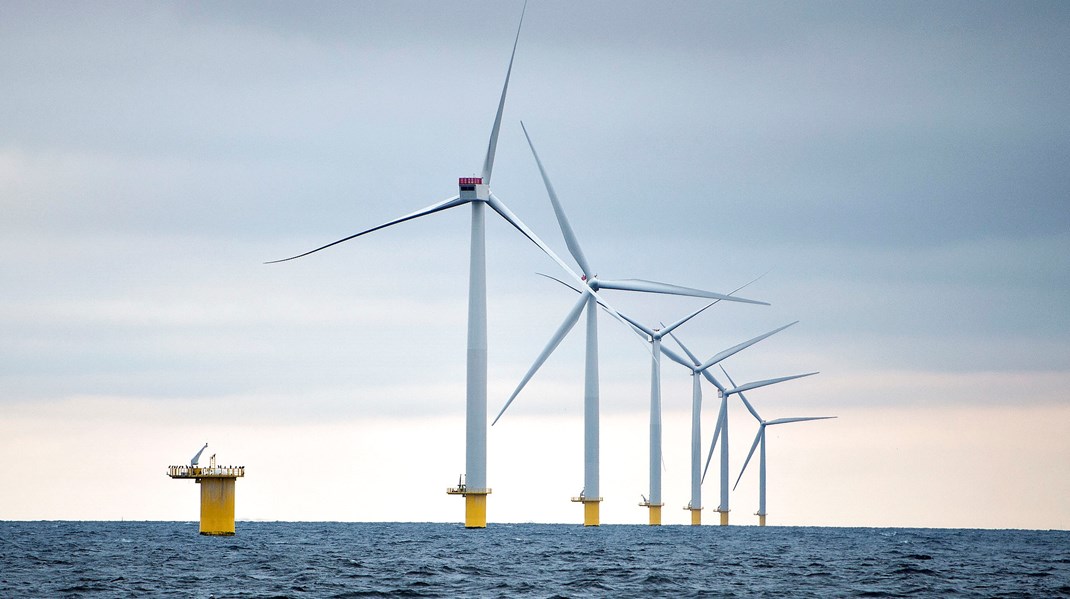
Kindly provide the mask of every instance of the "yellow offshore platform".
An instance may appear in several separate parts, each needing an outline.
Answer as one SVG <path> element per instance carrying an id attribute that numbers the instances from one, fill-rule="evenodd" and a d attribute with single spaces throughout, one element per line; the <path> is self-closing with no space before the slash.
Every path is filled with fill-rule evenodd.
<path id="1" fill-rule="evenodd" d="M 244 477 L 244 466 L 217 466 L 214 453 L 210 458 L 209 467 L 199 467 L 199 458 L 208 445 L 207 442 L 191 461 L 190 466 L 169 466 L 167 475 L 174 479 L 193 479 L 201 485 L 200 520 L 200 535 L 235 535 L 235 482 L 238 477 Z"/>

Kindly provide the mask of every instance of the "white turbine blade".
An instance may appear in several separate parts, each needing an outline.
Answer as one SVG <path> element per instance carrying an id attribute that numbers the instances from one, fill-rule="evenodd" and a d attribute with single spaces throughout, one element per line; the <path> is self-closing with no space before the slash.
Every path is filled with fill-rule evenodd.
<path id="1" fill-rule="evenodd" d="M 491 192 L 486 203 L 515 228 L 536 245 L 553 260 L 575 281 L 595 297 L 599 304 L 613 317 L 631 330 L 631 324 L 621 317 L 618 311 L 609 304 L 596 292 L 588 287 L 587 282 L 577 274 L 525 224 L 503 203 Z M 649 353 L 653 353 L 652 349 L 646 339 L 642 338 L 641 340 Z"/>
<path id="2" fill-rule="evenodd" d="M 557 195 L 522 121 L 521 126 L 537 164 L 567 247 L 583 273 L 589 279 L 592 275 L 591 269 L 583 253 L 575 234 L 559 201 Z"/>
<path id="3" fill-rule="evenodd" d="M 673 361 L 687 368 L 694 373 L 694 366 L 678 354 L 673 351 L 662 344 L 661 349 L 662 353 L 668 357 Z"/>
<path id="4" fill-rule="evenodd" d="M 619 313 L 621 317 L 631 325 L 634 329 L 647 335 L 652 339 L 654 338 L 655 332 L 644 325 L 622 313 Z"/>
<path id="5" fill-rule="evenodd" d="M 691 352 L 670 330 L 669 335 L 683 350 L 692 361 L 691 365 L 696 367 L 701 365 L 701 362 L 693 352 Z"/>
<path id="6" fill-rule="evenodd" d="M 699 367 L 702 369 L 706 369 L 750 346 L 799 322 L 795 321 L 771 331 L 763 334 L 718 353 L 705 362 Z"/>
<path id="7" fill-rule="evenodd" d="M 675 322 L 667 327 L 663 327 L 660 333 L 663 336 L 672 332 L 671 331 L 680 326 L 712 306 L 721 300 L 716 300 L 697 310 Z"/>
<path id="8" fill-rule="evenodd" d="M 759 415 L 753 406 L 745 397 L 742 393 L 737 394 L 743 402 L 748 411 L 754 416 L 759 423 L 763 422 L 762 418 Z"/>
<path id="9" fill-rule="evenodd" d="M 699 297 L 729 301 L 763 305 L 770 305 L 766 302 L 753 300 L 697 289 L 652 281 L 636 279 L 608 280 L 598 279 L 598 284 L 600 288 L 614 289 L 687 296 Z"/>
<path id="10" fill-rule="evenodd" d="M 571 310 L 526 374 L 493 421 L 492 426 L 497 422 L 525 386 L 553 352 L 564 338 L 576 324 L 586 304 L 589 292 L 583 292 L 579 300 Z"/>
<path id="11" fill-rule="evenodd" d="M 726 389 L 719 381 L 718 382 L 708 370 L 700 370 L 701 374 L 713 385 L 723 394 L 726 393 Z"/>
<path id="12" fill-rule="evenodd" d="M 747 406 L 747 410 L 754 419 L 759 421 L 759 423 L 765 423 L 762 417 L 758 415 L 758 410 L 754 410 L 754 406 L 747 400 L 747 396 L 743 395 L 741 390 L 738 398 L 743 400 L 743 404 Z M 728 379 L 730 385 L 735 386 L 735 381 L 732 380 L 732 376 L 727 369 L 726 371 L 722 365 L 720 369 Z"/>
<path id="13" fill-rule="evenodd" d="M 733 295 L 737 292 L 747 287 L 761 279 L 772 271 L 771 268 L 764 273 L 732 291 L 727 295 Z"/>
<path id="14" fill-rule="evenodd" d="M 721 432 L 724 420 L 726 417 L 725 405 L 723 402 L 719 410 L 717 422 L 715 426 L 714 433 L 706 462 L 704 467 L 700 485 L 704 482 L 710 464 Z M 723 442 L 727 442 L 726 438 Z"/>
<path id="15" fill-rule="evenodd" d="M 838 417 L 832 416 L 834 417 L 803 417 L 781 418 L 772 420 L 765 423 L 768 425 L 773 425 L 797 422 L 809 421 L 827 419 L 834 419 Z"/>
<path id="16" fill-rule="evenodd" d="M 517 32 L 508 68 L 490 138 L 482 172 L 482 183 L 488 186 L 490 183 L 497 143 L 507 92 L 512 67 L 522 25 L 523 18 L 526 11 L 526 2 L 525 2 Z"/>
<path id="17" fill-rule="evenodd" d="M 671 358 L 695 372 L 694 368 L 701 365 L 700 360 L 671 332 L 676 328 L 688 320 L 710 307 L 718 303 L 723 300 L 717 299 L 701 309 L 668 327 L 662 323 L 662 335 L 668 335 L 679 345 L 692 361 L 690 364 L 686 363 L 677 355 L 673 352 L 662 347 L 664 353 Z M 768 271 L 758 277 L 732 291 L 727 295 L 733 295 L 740 290 L 755 282 L 770 272 Z M 719 389 L 723 391 L 724 389 L 710 374 L 704 373 L 709 380 Z"/>
<path id="18" fill-rule="evenodd" d="M 733 491 L 735 490 L 753 455 L 760 441 L 765 429 L 764 430 L 764 424 L 759 426 L 759 430 L 755 437 L 747 457 L 735 484 L 733 487 Z"/>
<path id="19" fill-rule="evenodd" d="M 737 386 L 732 378 L 727 372 L 725 368 L 724 368 L 723 365 L 719 366 L 720 370 L 724 373 L 726 377 L 729 381 L 732 386 L 735 387 Z"/>
<path id="20" fill-rule="evenodd" d="M 555 281 L 577 293 L 583 293 L 583 291 L 574 287 L 569 283 L 550 275 L 543 273 L 536 272 L 535 274 Z"/>
<path id="21" fill-rule="evenodd" d="M 503 203 L 494 194 L 490 194 L 487 204 L 493 209 L 509 223 L 537 246 L 565 271 L 569 276 L 583 288 L 588 288 L 586 281 L 577 274 L 544 242 Z"/>
<path id="22" fill-rule="evenodd" d="M 761 423 L 765 422 L 760 416 L 755 409 L 742 392 L 741 391 L 738 395 L 750 413 Z M 733 379 L 727 372 L 725 368 L 721 364 L 720 368 L 727 378 L 732 386 L 735 387 L 736 385 Z"/>
<path id="23" fill-rule="evenodd" d="M 744 391 L 779 383 L 800 378 L 806 377 L 818 374 L 818 372 L 813 372 L 802 374 L 789 376 L 748 383 L 726 391 L 726 394 L 740 393 Z"/>
<path id="24" fill-rule="evenodd" d="M 445 200 L 372 228 L 363 231 L 309 251 L 298 255 L 283 259 L 265 262 L 265 264 L 272 264 L 297 259 L 366 234 L 403 222 L 461 205 L 470 202 L 466 200 L 459 199 L 459 196 L 454 196 Z"/>
<path id="25" fill-rule="evenodd" d="M 643 325 L 620 312 L 620 315 L 627 323 L 632 325 L 633 330 L 635 330 L 637 334 L 644 334 L 653 337 L 654 332 Z M 567 287 L 577 293 L 584 293 L 570 284 L 555 277 L 541 273 L 535 273 L 537 274 L 555 281 Z M 604 309 L 606 308 L 599 300 L 599 305 Z"/>

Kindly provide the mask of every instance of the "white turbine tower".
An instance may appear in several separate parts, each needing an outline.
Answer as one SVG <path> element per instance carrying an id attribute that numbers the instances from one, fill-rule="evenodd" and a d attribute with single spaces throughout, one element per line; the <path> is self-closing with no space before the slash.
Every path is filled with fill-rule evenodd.
<path id="1" fill-rule="evenodd" d="M 635 279 L 611 280 L 598 278 L 590 266 L 583 252 L 525 127 L 521 123 L 541 175 L 567 247 L 581 270 L 583 293 L 505 404 L 494 421 L 498 420 L 549 356 L 577 323 L 581 313 L 586 310 L 586 340 L 584 410 L 584 486 L 581 495 L 572 499 L 584 504 L 584 525 L 599 526 L 599 504 L 601 500 L 599 481 L 599 393 L 597 343 L 597 305 L 603 301 L 595 295 L 600 288 L 699 297 L 763 305 L 767 303 L 707 291 L 651 281 Z M 620 315 L 610 310 L 616 316 Z"/>
<path id="2" fill-rule="evenodd" d="M 797 323 L 795 321 L 736 345 L 716 354 L 705 362 L 700 362 L 670 331 L 669 335 L 673 337 L 688 355 L 690 361 L 686 360 L 667 347 L 661 346 L 661 352 L 674 361 L 691 371 L 693 379 L 691 454 L 691 499 L 685 508 L 691 512 L 691 525 L 700 525 L 702 505 L 701 484 L 701 405 L 702 401 L 700 375 L 706 378 L 721 392 L 727 390 L 709 372 L 710 368 L 731 356 Z M 714 443 L 719 429 L 719 425 L 715 430 Z"/>
<path id="3" fill-rule="evenodd" d="M 500 200 L 489 189 L 496 149 L 513 61 L 523 20 L 522 13 L 492 129 L 480 177 L 465 177 L 458 180 L 459 194 L 411 213 L 312 250 L 289 258 L 268 262 L 273 263 L 296 259 L 361 236 L 393 225 L 466 204 L 471 204 L 471 237 L 466 380 L 466 456 L 464 481 L 447 493 L 465 496 L 465 526 L 471 528 L 486 527 L 486 497 L 491 491 L 486 482 L 487 399 L 487 346 L 485 212 L 488 206 L 542 250 L 578 282 L 582 280 Z M 606 307 L 615 317 L 616 312 Z"/>
<path id="4" fill-rule="evenodd" d="M 759 526 L 765 526 L 767 513 L 766 506 L 766 479 L 767 475 L 766 460 L 766 448 L 765 439 L 766 427 L 780 424 L 837 418 L 835 417 L 798 417 L 780 418 L 767 421 L 761 418 L 755 409 L 742 393 L 738 395 L 748 410 L 759 423 L 759 428 L 743 466 L 735 484 L 733 490 L 737 487 L 753 455 L 756 448 L 760 443 L 759 477 L 759 510 L 755 513 L 759 518 Z M 731 384 L 735 385 L 730 376 L 725 372 Z"/>

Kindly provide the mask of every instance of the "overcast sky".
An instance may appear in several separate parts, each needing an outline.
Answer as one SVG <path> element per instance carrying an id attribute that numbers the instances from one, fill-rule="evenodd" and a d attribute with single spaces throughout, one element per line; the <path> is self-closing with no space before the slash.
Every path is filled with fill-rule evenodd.
<path id="1" fill-rule="evenodd" d="M 394 227 L 294 262 L 267 265 L 456 194 L 456 177 L 479 174 L 522 2 L 125 3 L 7 2 L 0 9 L 0 289 L 0 460 L 27 484 L 0 488 L 0 519 L 196 519 L 196 488 L 162 476 L 166 465 L 184 463 L 206 440 L 221 460 L 249 467 L 238 491 L 238 518 L 460 521 L 461 501 L 443 494 L 462 469 L 469 210 L 460 208 Z M 594 269 L 605 278 L 646 278 L 726 292 L 770 270 L 745 293 L 772 306 L 718 305 L 679 331 L 702 357 L 793 320 L 802 322 L 725 363 L 738 382 L 819 369 L 821 375 L 750 394 L 763 417 L 838 415 L 838 420 L 770 428 L 770 524 L 1070 528 L 1070 396 L 1070 6 L 1064 3 L 905 2 L 887 3 L 556 2 L 531 0 L 521 31 L 494 170 L 493 191 L 564 257 L 566 250 L 519 123 L 524 120 Z M 581 510 L 567 500 L 582 487 L 582 330 L 575 330 L 489 435 L 490 521 L 580 522 Z M 488 220 L 490 411 L 495 414 L 573 303 L 574 294 L 534 274 L 560 269 L 496 217 Z M 603 522 L 644 522 L 649 355 L 622 325 L 601 319 Z M 686 522 L 690 383 L 687 370 L 664 363 L 666 523 Z M 699 300 L 606 293 L 616 307 L 648 323 L 673 320 L 702 305 Z M 733 479 L 756 428 L 748 413 L 732 405 Z M 752 524 L 758 480 L 750 471 L 732 497 L 733 522 Z M 706 388 L 705 432 L 714 430 L 715 390 Z M 703 488 L 711 510 L 718 490 L 713 480 Z"/>

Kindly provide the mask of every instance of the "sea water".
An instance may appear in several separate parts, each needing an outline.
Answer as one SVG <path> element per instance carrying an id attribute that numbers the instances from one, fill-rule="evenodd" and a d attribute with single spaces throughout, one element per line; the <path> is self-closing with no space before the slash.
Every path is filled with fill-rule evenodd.
<path id="1" fill-rule="evenodd" d="M 768 527 L 662 526 L 609 525 L 588 529 L 577 525 L 493 524 L 482 530 L 467 530 L 456 524 L 404 523 L 332 523 L 238 522 L 235 537 L 201 537 L 194 522 L 0 522 L 0 597 L 358 597 L 391 595 L 400 597 L 767 596 L 816 597 L 841 596 L 886 597 L 896 596 L 1029 597 L 1070 596 L 1070 531 Z"/>

